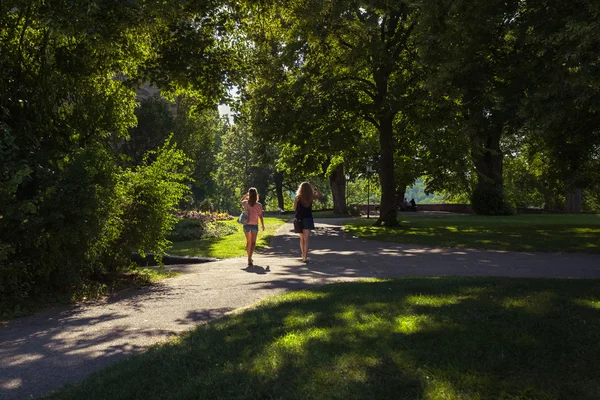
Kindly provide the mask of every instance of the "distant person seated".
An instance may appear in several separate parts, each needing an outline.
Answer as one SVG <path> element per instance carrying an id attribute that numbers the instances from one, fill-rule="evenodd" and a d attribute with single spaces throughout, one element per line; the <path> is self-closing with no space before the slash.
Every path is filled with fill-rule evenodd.
<path id="1" fill-rule="evenodd" d="M 417 211 L 417 208 L 416 203 L 414 199 L 415 198 L 411 199 L 409 209 L 411 211 Z"/>

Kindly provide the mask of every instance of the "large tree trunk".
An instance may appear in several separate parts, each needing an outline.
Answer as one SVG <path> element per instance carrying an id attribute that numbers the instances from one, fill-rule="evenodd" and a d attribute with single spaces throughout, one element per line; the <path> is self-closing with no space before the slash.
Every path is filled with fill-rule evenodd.
<path id="1" fill-rule="evenodd" d="M 496 132 L 486 132 L 478 135 L 478 142 L 475 146 L 479 147 L 473 157 L 475 166 L 478 173 L 478 185 L 484 183 L 488 183 L 493 185 L 501 191 L 503 183 L 502 171 L 503 167 L 503 155 L 500 150 L 500 145 L 501 131 L 499 130 Z"/>
<path id="2" fill-rule="evenodd" d="M 284 206 L 283 185 L 283 173 L 277 171 L 274 175 L 276 194 L 278 205 L 279 210 L 284 210 Z"/>
<path id="3" fill-rule="evenodd" d="M 380 215 L 375 225 L 394 226 L 398 225 L 396 206 L 396 198 L 394 176 L 394 154 L 393 125 L 393 114 L 384 114 L 379 120 L 380 163 L 379 174 L 382 193 L 381 192 Z"/>
<path id="4" fill-rule="evenodd" d="M 331 187 L 334 206 L 333 209 L 334 212 L 340 214 L 348 214 L 348 211 L 346 201 L 346 179 L 344 171 L 344 164 L 342 163 L 337 166 L 334 171 L 329 178 L 330 187 Z"/>
<path id="5" fill-rule="evenodd" d="M 581 213 L 581 203 L 582 197 L 580 188 L 574 188 L 567 191 L 566 196 L 566 211 L 569 213 L 577 213 L 577 214 Z"/>
<path id="6" fill-rule="evenodd" d="M 500 140 L 502 132 L 502 127 L 497 127 L 494 129 L 490 129 L 473 136 L 475 142 L 472 155 L 475 167 L 477 171 L 478 177 L 472 200 L 473 210 L 479 214 L 506 214 L 510 213 L 510 208 L 505 201 L 503 189 L 503 155 L 500 148 Z"/>

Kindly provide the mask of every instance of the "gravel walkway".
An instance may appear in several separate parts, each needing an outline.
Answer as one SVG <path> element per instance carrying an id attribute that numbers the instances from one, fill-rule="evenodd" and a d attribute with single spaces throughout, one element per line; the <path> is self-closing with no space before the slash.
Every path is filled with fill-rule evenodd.
<path id="1" fill-rule="evenodd" d="M 170 267 L 179 270 L 184 274 L 151 287 L 125 291 L 107 300 L 75 306 L 56 308 L 0 326 L 0 400 L 22 399 L 41 395 L 82 378 L 122 358 L 142 352 L 151 345 L 235 310 L 250 306 L 263 298 L 289 290 L 338 281 L 346 281 L 374 277 L 424 276 L 445 275 L 586 278 L 600 278 L 600 255 L 525 253 L 455 249 L 440 249 L 411 245 L 401 245 L 362 240 L 344 235 L 337 220 L 324 220 L 326 224 L 317 222 L 317 229 L 311 237 L 309 264 L 301 264 L 298 237 L 291 232 L 291 224 L 284 225 L 278 232 L 269 251 L 255 257 L 255 267 L 247 269 L 244 259 L 232 259 L 202 264 Z"/>

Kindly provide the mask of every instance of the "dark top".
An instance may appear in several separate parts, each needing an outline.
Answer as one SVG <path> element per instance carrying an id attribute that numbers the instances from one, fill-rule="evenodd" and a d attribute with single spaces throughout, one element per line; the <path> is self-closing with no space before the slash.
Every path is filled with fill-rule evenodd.
<path id="1" fill-rule="evenodd" d="M 303 206 L 301 201 L 299 200 L 297 201 L 296 212 L 296 218 L 300 220 L 304 219 L 305 218 L 313 218 L 312 211 L 312 204 L 308 207 Z"/>

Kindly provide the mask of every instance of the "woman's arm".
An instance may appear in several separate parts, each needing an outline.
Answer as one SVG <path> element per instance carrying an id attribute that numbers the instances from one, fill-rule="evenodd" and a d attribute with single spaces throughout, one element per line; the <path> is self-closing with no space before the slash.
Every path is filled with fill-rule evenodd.
<path id="1" fill-rule="evenodd" d="M 319 188 L 313 187 L 313 197 L 316 199 L 320 199 L 322 197 L 322 193 L 317 189 Z"/>

